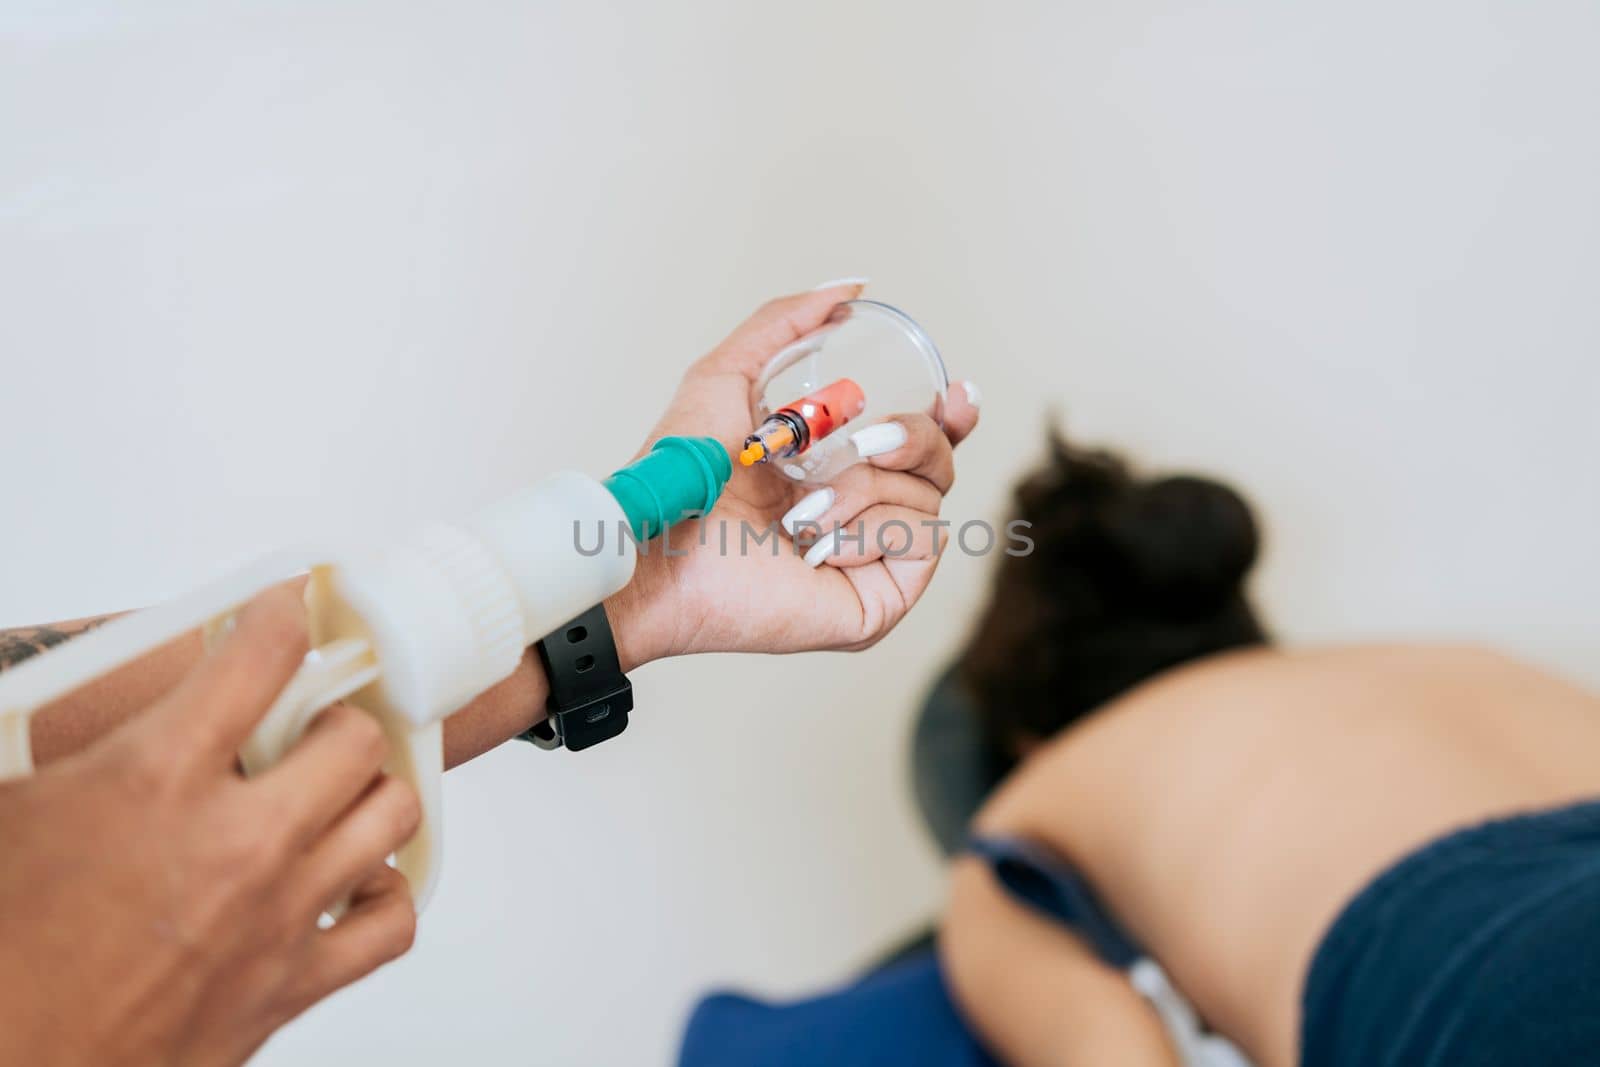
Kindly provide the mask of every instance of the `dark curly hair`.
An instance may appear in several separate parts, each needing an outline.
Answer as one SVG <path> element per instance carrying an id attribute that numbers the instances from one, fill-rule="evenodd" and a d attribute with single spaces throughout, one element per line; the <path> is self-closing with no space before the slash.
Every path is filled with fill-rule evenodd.
<path id="1" fill-rule="evenodd" d="M 1250 507 L 1235 491 L 1217 482 L 1190 475 L 1141 478 L 1116 454 L 1076 447 L 1054 431 L 1047 464 L 1022 481 L 1015 494 L 1015 518 L 1028 521 L 1032 553 L 1003 558 L 990 599 L 960 660 L 959 675 L 975 702 L 990 749 L 1003 763 L 1014 762 L 1020 746 L 1033 739 L 1044 739 L 1147 678 L 1182 663 L 1225 650 L 1264 644 L 1269 639 L 1245 596 L 1245 580 L 1258 555 L 1259 535 Z"/>

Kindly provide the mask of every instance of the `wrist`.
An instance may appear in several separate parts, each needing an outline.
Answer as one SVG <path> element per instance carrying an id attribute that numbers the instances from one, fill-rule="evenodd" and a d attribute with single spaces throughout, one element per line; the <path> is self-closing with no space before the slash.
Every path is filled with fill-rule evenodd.
<path id="1" fill-rule="evenodd" d="M 621 667 L 625 673 L 650 661 L 703 650 L 704 611 L 690 594 L 698 579 L 685 564 L 686 551 L 681 546 L 668 553 L 666 538 L 639 554 L 632 578 L 627 585 L 603 602 L 612 628 Z"/>
<path id="2" fill-rule="evenodd" d="M 634 581 L 603 602 L 607 618 L 610 624 L 621 670 L 626 674 L 640 666 L 668 655 L 667 644 L 660 636 L 652 620 L 648 598 L 642 596 L 636 587 L 637 575 Z"/>
<path id="3" fill-rule="evenodd" d="M 544 720 L 548 683 L 537 656 L 527 650 L 511 675 L 444 720 L 443 737 L 446 768 L 457 766 L 524 732 L 537 722 Z"/>

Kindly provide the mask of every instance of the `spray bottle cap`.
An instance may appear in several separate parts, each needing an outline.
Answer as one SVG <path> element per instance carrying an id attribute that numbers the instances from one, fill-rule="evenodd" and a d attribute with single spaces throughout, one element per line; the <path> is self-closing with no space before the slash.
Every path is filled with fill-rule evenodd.
<path id="1" fill-rule="evenodd" d="M 621 505 L 634 537 L 639 542 L 649 540 L 690 514 L 705 515 L 713 508 L 733 470 L 727 449 L 713 437 L 673 437 L 660 439 L 649 452 L 605 480 L 604 485 Z"/>

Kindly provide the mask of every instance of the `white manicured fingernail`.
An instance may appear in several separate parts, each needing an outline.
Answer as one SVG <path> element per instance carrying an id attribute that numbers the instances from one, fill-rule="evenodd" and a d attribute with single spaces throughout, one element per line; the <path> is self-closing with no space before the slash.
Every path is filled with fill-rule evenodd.
<path id="1" fill-rule="evenodd" d="M 867 458 L 888 453 L 904 445 L 907 439 L 906 430 L 900 422 L 888 421 L 871 426 L 856 432 L 850 438 L 860 457 Z"/>
<path id="2" fill-rule="evenodd" d="M 970 380 L 960 382 L 970 405 L 974 408 L 981 408 L 982 400 L 982 393 L 978 386 Z"/>
<path id="3" fill-rule="evenodd" d="M 803 558 L 806 565 L 812 568 L 816 568 L 837 551 L 840 541 L 837 531 L 831 531 L 820 538 L 806 553 Z"/>
<path id="4" fill-rule="evenodd" d="M 870 278 L 865 276 L 848 276 L 825 282 L 814 287 L 813 291 L 818 291 L 847 286 L 865 286 L 870 282 Z"/>
<path id="5" fill-rule="evenodd" d="M 825 487 L 809 494 L 800 501 L 781 518 L 781 525 L 792 537 L 798 524 L 814 522 L 834 503 L 835 491 L 830 487 Z"/>

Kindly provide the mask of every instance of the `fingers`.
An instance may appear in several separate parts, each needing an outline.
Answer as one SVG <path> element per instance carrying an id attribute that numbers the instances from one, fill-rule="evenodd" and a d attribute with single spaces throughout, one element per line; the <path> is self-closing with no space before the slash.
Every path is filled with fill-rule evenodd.
<path id="1" fill-rule="evenodd" d="M 906 472 L 928 480 L 942 494 L 947 493 L 953 484 L 955 473 L 953 448 L 972 432 L 978 422 L 981 394 L 973 383 L 963 382 L 952 386 L 946 396 L 943 430 L 930 416 L 922 414 L 898 415 L 851 433 L 851 440 L 860 456 L 874 467 Z"/>
<path id="2" fill-rule="evenodd" d="M 301 843 L 313 841 L 371 785 L 388 751 L 382 728 L 372 716 L 350 705 L 338 704 L 323 711 L 281 761 L 251 783 L 251 788 L 265 799 L 286 832 Z"/>
<path id="3" fill-rule="evenodd" d="M 880 469 L 869 464 L 857 464 L 848 468 L 828 486 L 814 491 L 803 498 L 782 517 L 781 526 L 792 536 L 809 530 L 813 535 L 829 530 L 877 504 L 898 505 L 936 517 L 942 505 L 942 492 L 926 479 L 901 471 Z"/>
<path id="4" fill-rule="evenodd" d="M 979 419 L 979 409 L 982 402 L 982 394 L 977 385 L 969 380 L 954 383 L 947 392 L 944 415 L 945 433 L 952 445 L 958 445 L 975 429 Z"/>
<path id="5" fill-rule="evenodd" d="M 912 474 L 927 481 L 943 496 L 953 485 L 955 474 L 953 446 L 936 422 L 928 415 L 914 414 L 895 416 L 851 433 L 851 440 L 860 455 L 875 467 Z"/>
<path id="6" fill-rule="evenodd" d="M 844 279 L 808 292 L 777 298 L 763 305 L 705 358 L 706 368 L 721 372 L 736 372 L 754 381 L 772 356 L 784 347 L 821 326 L 835 306 L 858 296 L 864 287 L 865 279 Z"/>
<path id="7" fill-rule="evenodd" d="M 913 414 L 894 416 L 852 432 L 850 440 L 866 464 L 849 467 L 827 487 L 811 492 L 782 516 L 782 527 L 793 536 L 804 526 L 826 531 L 875 505 L 897 505 L 935 518 L 955 478 L 953 446 L 975 429 L 981 393 L 969 382 L 952 386 L 946 400 L 944 429 L 929 415 Z"/>
<path id="8" fill-rule="evenodd" d="M 853 568 L 883 560 L 925 560 L 938 558 L 948 539 L 948 523 L 940 522 L 935 514 L 891 504 L 879 504 L 868 508 L 849 523 L 825 532 L 806 553 L 804 559 L 808 566 L 815 567 L 825 563 L 839 568 Z"/>
<path id="9" fill-rule="evenodd" d="M 375 870 L 360 880 L 345 915 L 329 929 L 316 933 L 316 941 L 304 973 L 305 986 L 300 998 L 309 1004 L 363 977 L 408 951 L 415 938 L 416 914 L 406 879 L 397 871 L 380 863 Z"/>
<path id="10" fill-rule="evenodd" d="M 239 612 L 232 631 L 216 651 L 205 658 L 151 711 L 151 725 L 169 736 L 172 749 L 221 760 L 231 767 L 235 753 L 299 667 L 309 647 L 303 604 L 290 589 L 279 587 L 260 594 Z"/>
<path id="11" fill-rule="evenodd" d="M 944 546 L 946 524 L 937 520 L 945 493 L 952 487 L 955 473 L 952 441 L 930 416 L 917 414 L 896 416 L 852 433 L 851 441 L 867 463 L 846 469 L 832 484 L 805 497 L 785 514 L 781 523 L 792 536 L 807 528 L 821 535 L 804 556 L 812 568 L 828 562 L 837 567 L 854 567 L 884 559 L 925 559 L 937 556 Z M 960 408 L 966 431 L 972 427 L 976 408 Z"/>
<path id="12" fill-rule="evenodd" d="M 379 865 L 415 833 L 421 821 L 421 807 L 414 789 L 398 779 L 384 776 L 320 837 L 305 855 L 296 876 L 297 892 L 306 910 L 314 914 L 326 908 L 361 882 L 364 873 Z"/>

